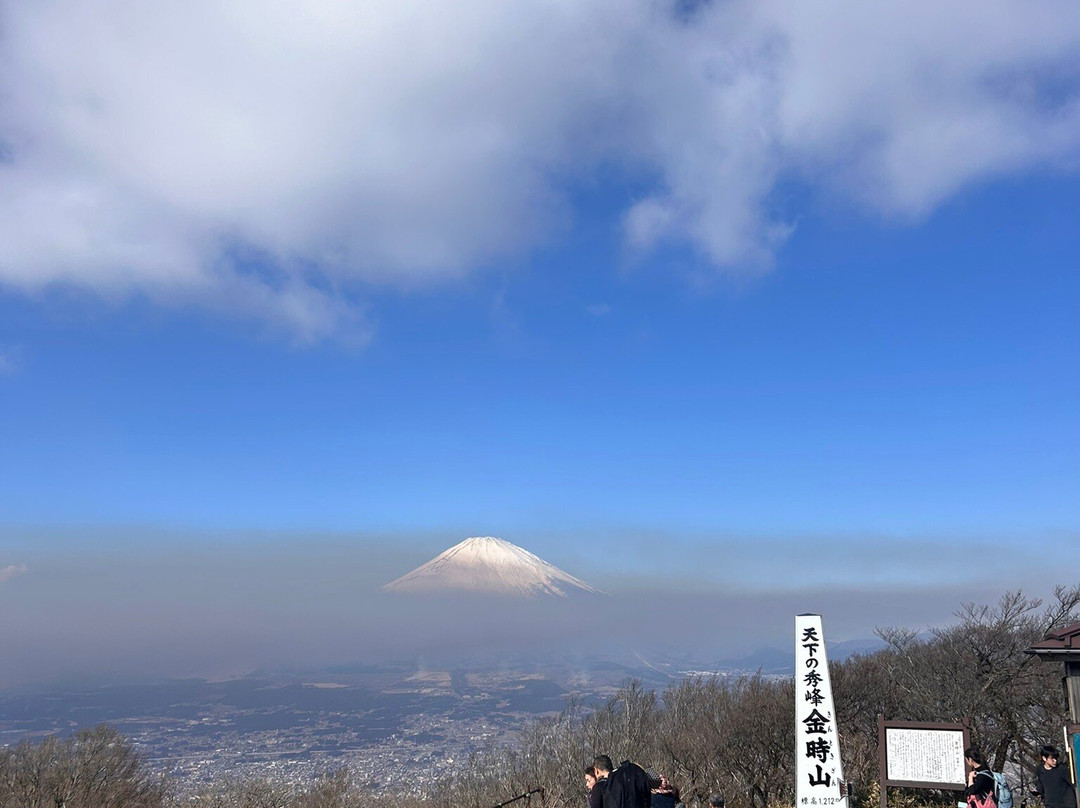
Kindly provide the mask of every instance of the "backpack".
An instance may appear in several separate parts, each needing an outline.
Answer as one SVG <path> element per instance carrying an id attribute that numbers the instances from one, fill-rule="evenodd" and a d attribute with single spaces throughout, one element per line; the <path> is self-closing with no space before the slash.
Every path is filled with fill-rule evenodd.
<path id="1" fill-rule="evenodd" d="M 994 794 L 998 808 L 1013 808 L 1013 796 L 1003 772 L 992 772 L 995 783 Z"/>
<path id="2" fill-rule="evenodd" d="M 625 760 L 609 775 L 603 797 L 604 808 L 642 808 L 649 803 L 651 785 L 648 774 L 638 765 Z"/>

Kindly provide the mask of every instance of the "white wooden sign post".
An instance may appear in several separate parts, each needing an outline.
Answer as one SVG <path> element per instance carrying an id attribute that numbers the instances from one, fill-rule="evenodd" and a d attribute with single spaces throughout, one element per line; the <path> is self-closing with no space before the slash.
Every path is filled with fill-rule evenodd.
<path id="1" fill-rule="evenodd" d="M 821 619 L 820 615 L 806 614 L 795 617 L 795 661 L 796 808 L 812 808 L 816 806 L 834 806 L 848 808 L 847 789 L 843 777 L 838 734 Z"/>

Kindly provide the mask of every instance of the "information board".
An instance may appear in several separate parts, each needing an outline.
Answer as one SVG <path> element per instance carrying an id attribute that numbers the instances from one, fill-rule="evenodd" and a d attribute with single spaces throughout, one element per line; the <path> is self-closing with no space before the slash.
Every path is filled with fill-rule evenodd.
<path id="1" fill-rule="evenodd" d="M 878 716 L 879 764 L 882 808 L 887 808 L 887 787 L 905 787 L 952 790 L 962 791 L 967 786 L 967 772 L 963 751 L 970 745 L 970 732 L 966 722 L 959 724 L 898 721 L 886 721 L 883 716 Z"/>
<path id="2" fill-rule="evenodd" d="M 887 780 L 895 782 L 911 782 L 941 784 L 949 784 L 962 789 L 966 784 L 966 771 L 964 757 L 964 735 L 962 727 L 955 729 L 916 729 L 885 726 Z"/>

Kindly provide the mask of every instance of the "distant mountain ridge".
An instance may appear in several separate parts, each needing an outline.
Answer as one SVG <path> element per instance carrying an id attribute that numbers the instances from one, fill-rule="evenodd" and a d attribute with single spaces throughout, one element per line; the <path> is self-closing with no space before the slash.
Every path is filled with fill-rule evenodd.
<path id="1" fill-rule="evenodd" d="M 601 591 L 511 542 L 495 537 L 469 537 L 421 566 L 382 587 L 383 591 L 394 593 L 436 594 L 465 593 L 508 596 L 520 598 L 553 597 L 564 598 L 572 594 L 603 595 Z"/>
<path id="2" fill-rule="evenodd" d="M 794 654 L 792 650 L 782 650 L 775 648 L 766 647 L 746 656 L 723 661 L 718 665 L 723 669 L 746 671 L 758 670 L 768 674 L 784 674 L 789 675 L 794 672 Z M 842 661 L 856 655 L 873 653 L 887 647 L 883 640 L 875 638 L 866 638 L 827 643 L 828 660 L 836 662 Z"/>

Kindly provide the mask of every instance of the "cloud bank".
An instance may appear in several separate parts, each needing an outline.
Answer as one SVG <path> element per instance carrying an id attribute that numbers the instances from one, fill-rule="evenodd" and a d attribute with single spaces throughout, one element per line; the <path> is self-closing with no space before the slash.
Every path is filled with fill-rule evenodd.
<path id="1" fill-rule="evenodd" d="M 0 587 L 0 608 L 5 595 L 18 599 L 20 619 L 0 622 L 0 686 L 100 677 L 128 680 L 142 676 L 230 676 L 261 668 L 301 668 L 407 659 L 497 659 L 518 654 L 606 653 L 618 658 L 659 648 L 707 664 L 753 652 L 762 647 L 789 648 L 793 614 L 816 612 L 825 616 L 830 640 L 870 638 L 877 626 L 925 627 L 950 623 L 962 602 L 991 603 L 1008 590 L 1022 588 L 1029 596 L 1048 596 L 1055 584 L 1074 584 L 1062 571 L 1077 569 L 1080 547 L 1074 535 L 1035 535 L 996 541 L 869 539 L 828 546 L 821 555 L 801 553 L 790 539 L 759 536 L 740 542 L 653 542 L 645 575 L 611 569 L 613 554 L 596 544 L 588 561 L 550 554 L 554 546 L 538 541 L 525 544 L 551 561 L 611 593 L 609 598 L 518 602 L 478 598 L 430 599 L 390 595 L 378 589 L 450 543 L 450 537 L 280 535 L 276 538 L 213 533 L 175 534 L 142 530 L 125 536 L 83 531 L 0 528 L 0 535 L 34 571 L 34 579 Z M 632 537 L 618 541 L 625 554 L 635 552 Z M 1033 541 L 1045 552 L 1029 553 Z"/>
<path id="2" fill-rule="evenodd" d="M 798 182 L 891 217 L 918 218 L 971 184 L 1030 169 L 1072 169 L 1080 150 L 1080 6 L 1064 0 L 1034 4 L 1002 0 L 857 4 L 751 0 L 691 3 L 656 0 L 551 0 L 433 2 L 419 8 L 386 0 L 267 5 L 249 0 L 190 0 L 144 5 L 111 0 L 3 4 L 0 49 L 0 285 L 32 294 L 59 286 L 86 289 L 112 300 L 138 294 L 161 302 L 199 305 L 288 324 L 301 337 L 318 338 L 358 316 L 355 301 L 369 283 L 412 287 L 453 279 L 551 239 L 575 216 L 572 186 L 612 167 L 641 191 L 623 202 L 625 241 L 633 250 L 687 244 L 721 270 L 745 272 L 767 268 L 792 226 L 771 202 L 780 183 Z"/>

